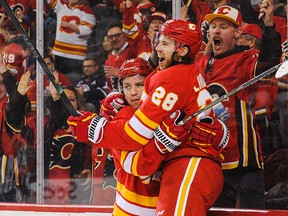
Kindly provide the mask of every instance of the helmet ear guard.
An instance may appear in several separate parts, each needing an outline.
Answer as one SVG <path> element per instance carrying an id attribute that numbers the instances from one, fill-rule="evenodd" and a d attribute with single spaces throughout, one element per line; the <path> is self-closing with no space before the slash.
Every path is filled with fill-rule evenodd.
<path id="1" fill-rule="evenodd" d="M 183 47 L 183 44 L 179 43 L 181 42 L 176 42 L 175 47 L 175 52 L 181 52 Z"/>

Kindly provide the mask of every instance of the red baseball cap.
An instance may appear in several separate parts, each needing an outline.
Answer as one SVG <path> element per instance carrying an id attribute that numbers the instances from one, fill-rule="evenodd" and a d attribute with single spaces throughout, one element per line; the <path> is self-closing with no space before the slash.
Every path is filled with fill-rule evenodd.
<path id="1" fill-rule="evenodd" d="M 255 37 L 261 40 L 262 38 L 262 30 L 260 26 L 256 24 L 247 24 L 243 26 L 242 30 L 241 35 L 243 35 L 247 34 Z"/>
<path id="2" fill-rule="evenodd" d="M 242 23 L 242 16 L 240 12 L 236 9 L 230 6 L 226 5 L 225 5 L 216 9 L 213 14 L 207 14 L 204 19 L 210 23 L 215 18 L 222 18 L 230 21 L 236 25 L 236 26 L 241 27 Z"/>
<path id="3" fill-rule="evenodd" d="M 147 17 L 149 23 L 153 22 L 151 21 L 158 19 L 156 20 L 160 20 L 164 22 L 163 23 L 167 21 L 168 20 L 168 16 L 164 13 L 160 12 L 154 12 L 154 13 Z"/>

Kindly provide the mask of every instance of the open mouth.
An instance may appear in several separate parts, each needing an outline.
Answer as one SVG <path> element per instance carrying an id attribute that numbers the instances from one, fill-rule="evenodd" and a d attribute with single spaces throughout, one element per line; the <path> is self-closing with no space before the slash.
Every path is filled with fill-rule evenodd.
<path id="1" fill-rule="evenodd" d="M 163 62 L 165 59 L 164 57 L 159 57 L 159 63 Z"/>
<path id="2" fill-rule="evenodd" d="M 214 38 L 214 42 L 215 46 L 220 46 L 221 44 L 221 40 L 218 38 Z"/>

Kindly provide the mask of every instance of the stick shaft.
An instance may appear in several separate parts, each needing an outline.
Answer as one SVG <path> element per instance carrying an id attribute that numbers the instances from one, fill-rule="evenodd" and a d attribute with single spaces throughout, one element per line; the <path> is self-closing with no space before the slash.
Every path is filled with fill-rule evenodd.
<path id="1" fill-rule="evenodd" d="M 250 86 L 258 81 L 262 78 L 267 76 L 279 69 L 282 64 L 282 63 L 279 64 L 269 69 L 258 75 L 246 82 L 242 84 L 236 88 L 223 95 L 211 103 L 201 108 L 197 111 L 182 121 L 182 124 L 184 124 L 191 119 L 207 110 L 211 108 L 215 105 L 221 102 L 229 97 L 234 94 Z"/>
<path id="2" fill-rule="evenodd" d="M 17 19 L 13 13 L 10 7 L 7 3 L 6 0 L 0 0 L 1 3 L 5 10 L 5 11 L 10 18 L 12 22 L 17 29 L 19 31 L 25 42 L 30 49 L 33 56 L 38 62 L 43 69 L 44 72 L 57 91 L 68 110 L 70 114 L 75 116 L 78 115 L 78 114 L 72 105 L 70 101 L 60 85 L 51 72 L 48 67 L 43 58 L 32 42 L 28 36 L 26 32 Z"/>

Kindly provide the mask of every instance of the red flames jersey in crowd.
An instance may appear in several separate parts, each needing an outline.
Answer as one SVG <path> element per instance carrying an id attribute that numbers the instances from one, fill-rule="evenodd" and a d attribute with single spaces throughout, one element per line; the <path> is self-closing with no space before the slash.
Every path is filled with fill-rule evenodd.
<path id="1" fill-rule="evenodd" d="M 18 44 L 14 43 L 11 43 L 6 46 L 1 53 L 3 62 L 13 75 L 14 76 L 15 76 L 17 80 L 21 80 L 20 79 L 23 73 L 25 73 L 27 68 L 27 57 L 24 55 L 23 54 L 24 51 L 22 46 Z"/>
<path id="2" fill-rule="evenodd" d="M 69 131 L 63 130 L 58 129 L 55 133 L 52 141 L 49 158 L 49 170 L 47 178 L 47 184 L 45 188 L 45 203 L 54 204 L 69 204 L 71 191 L 70 172 L 71 168 L 72 152 L 76 141 Z"/>
<path id="3" fill-rule="evenodd" d="M 92 188 L 92 196 L 90 204 L 97 205 L 113 205 L 115 201 L 116 195 L 116 172 L 113 159 L 112 153 L 110 149 L 102 148 L 95 145 L 92 149 L 92 163 L 93 167 Z"/>
<path id="4" fill-rule="evenodd" d="M 222 169 L 231 169 L 239 167 L 256 167 L 260 168 L 264 165 L 262 163 L 261 148 L 259 145 L 257 134 L 255 128 L 255 123 L 251 114 L 249 104 L 256 96 L 255 86 L 252 86 L 231 96 L 227 99 L 223 101 L 223 105 L 227 108 L 231 116 L 227 121 L 226 124 L 230 132 L 230 148 L 224 156 L 224 160 L 222 163 Z M 201 59 L 198 66 L 199 71 L 203 71 L 203 75 L 208 86 L 209 91 L 211 95 L 216 94 L 220 97 L 233 89 L 254 77 L 254 70 L 255 64 L 258 58 L 254 50 L 248 50 L 236 53 L 224 58 L 214 58 L 210 59 L 210 55 L 207 55 Z M 208 63 L 210 66 L 206 67 Z"/>
<path id="5" fill-rule="evenodd" d="M 24 14 L 28 12 L 28 8 L 36 9 L 36 0 L 8 0 L 6 1 L 7 3 L 13 11 L 18 10 L 22 11 Z"/>
<path id="6" fill-rule="evenodd" d="M 123 21 L 123 30 L 122 30 L 125 35 L 129 40 L 132 45 L 133 43 L 133 47 L 137 47 L 137 51 L 136 55 L 144 59 L 148 60 L 152 51 L 151 41 L 149 37 L 147 31 L 145 34 L 141 33 L 140 27 L 137 25 L 136 21 L 133 16 L 133 7 L 127 8 L 126 7 L 122 10 L 124 10 Z"/>

